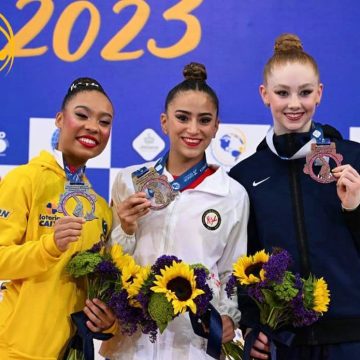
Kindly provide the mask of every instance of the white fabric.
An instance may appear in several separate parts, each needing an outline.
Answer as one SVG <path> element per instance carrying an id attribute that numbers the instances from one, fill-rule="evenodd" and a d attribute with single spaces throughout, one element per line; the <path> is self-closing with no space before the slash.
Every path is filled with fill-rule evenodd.
<path id="1" fill-rule="evenodd" d="M 222 168 L 218 168 L 215 173 L 205 179 L 194 189 L 188 189 L 179 194 L 169 206 L 159 211 L 152 211 L 140 220 L 138 230 L 134 236 L 127 236 L 118 224 L 116 212 L 114 218 L 114 230 L 112 234 L 112 242 L 122 244 L 124 249 L 134 255 L 135 259 L 142 265 L 153 264 L 158 257 L 165 254 L 174 255 L 188 263 L 202 263 L 210 270 L 212 277 L 210 284 L 214 293 L 213 305 L 217 308 L 221 315 L 229 315 L 237 325 L 240 318 L 236 298 L 228 299 L 224 289 L 234 263 L 238 257 L 246 253 L 247 245 L 247 226 L 249 211 L 249 202 L 247 193 L 241 185 L 229 177 Z M 158 334 L 156 344 L 151 343 L 148 336 L 139 334 L 130 337 L 119 334 L 114 338 L 102 345 L 101 353 L 111 359 L 132 359 L 136 360 L 153 359 L 181 360 L 192 359 L 211 359 L 206 354 L 206 340 L 194 334 L 187 313 L 179 316 L 170 323 L 162 335 Z M 123 169 L 117 176 L 114 183 L 112 194 L 112 198 L 115 203 L 125 199 L 134 192 L 131 177 L 131 173 L 142 166 L 138 165 Z M 217 210 L 221 217 L 221 225 L 215 230 L 209 230 L 204 226 L 202 218 L 205 211 L 211 209 Z M 172 181 L 171 175 L 165 170 L 164 174 Z M 151 166 L 155 163 L 147 163 L 146 166 Z"/>

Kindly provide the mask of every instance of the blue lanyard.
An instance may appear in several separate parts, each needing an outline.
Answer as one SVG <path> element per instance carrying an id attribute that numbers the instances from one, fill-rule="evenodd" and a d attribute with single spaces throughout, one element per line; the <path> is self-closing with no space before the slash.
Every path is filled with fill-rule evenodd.
<path id="1" fill-rule="evenodd" d="M 199 177 L 208 167 L 205 155 L 204 158 L 176 179 L 171 182 L 170 183 L 174 191 L 180 191 L 186 187 Z M 156 162 L 154 168 L 160 175 L 163 173 L 168 157 L 169 153 L 168 152 Z"/>
<path id="2" fill-rule="evenodd" d="M 330 139 L 326 138 L 324 138 L 324 135 L 322 127 L 321 128 L 320 124 L 314 122 L 313 121 L 312 126 L 311 138 L 316 140 L 317 145 L 326 145 L 330 144 Z"/>
<path id="3" fill-rule="evenodd" d="M 85 171 L 85 166 L 83 166 L 78 169 L 74 172 L 71 172 L 71 171 L 68 165 L 67 165 L 64 160 L 64 167 L 67 180 L 71 183 L 69 184 L 84 184 L 83 178 Z"/>

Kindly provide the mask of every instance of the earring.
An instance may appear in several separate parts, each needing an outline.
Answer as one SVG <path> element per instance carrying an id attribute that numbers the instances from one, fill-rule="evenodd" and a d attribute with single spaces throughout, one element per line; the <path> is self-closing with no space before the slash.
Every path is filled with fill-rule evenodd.
<path id="1" fill-rule="evenodd" d="M 266 107 L 270 107 L 270 103 L 266 103 L 268 102 L 264 103 Z"/>

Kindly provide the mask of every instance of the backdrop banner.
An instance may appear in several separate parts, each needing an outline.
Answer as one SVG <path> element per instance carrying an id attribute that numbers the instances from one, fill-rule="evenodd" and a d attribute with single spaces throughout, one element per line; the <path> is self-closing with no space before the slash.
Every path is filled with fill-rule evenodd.
<path id="1" fill-rule="evenodd" d="M 304 47 L 317 60 L 324 89 L 323 99 L 315 115 L 315 121 L 331 124 L 338 128 L 344 137 L 360 142 L 360 120 L 356 106 L 360 103 L 359 87 L 360 81 L 360 2 L 356 0 L 143 0 L 2 0 L 0 8 L 0 178 L 15 166 L 25 163 L 42 149 L 51 149 L 51 137 L 54 130 L 54 117 L 72 80 L 82 76 L 94 77 L 102 84 L 112 100 L 115 108 L 115 117 L 111 140 L 105 153 L 88 163 L 88 174 L 93 185 L 105 198 L 109 198 L 110 187 L 118 168 L 154 159 L 163 153 L 168 143 L 160 128 L 160 117 L 168 91 L 183 79 L 182 72 L 183 66 L 192 61 L 205 63 L 208 73 L 208 82 L 219 95 L 221 126 L 208 151 L 209 161 L 218 163 L 228 168 L 253 152 L 272 122 L 271 115 L 260 99 L 258 88 L 262 80 L 263 67 L 273 51 L 274 40 L 280 33 L 294 32 L 302 39 Z"/>

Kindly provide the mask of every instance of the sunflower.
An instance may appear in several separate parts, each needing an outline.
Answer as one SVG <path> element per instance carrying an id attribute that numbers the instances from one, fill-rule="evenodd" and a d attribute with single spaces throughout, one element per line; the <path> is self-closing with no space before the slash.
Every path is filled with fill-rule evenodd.
<path id="1" fill-rule="evenodd" d="M 140 272 L 141 270 L 141 266 L 137 264 L 136 264 L 134 260 L 127 262 L 127 264 L 122 268 L 121 279 L 121 280 L 123 287 L 127 292 L 129 296 L 129 298 L 132 297 L 137 294 L 136 290 L 134 286 L 134 281 Z"/>
<path id="2" fill-rule="evenodd" d="M 111 247 L 110 254 L 117 268 L 121 271 L 125 267 L 134 262 L 134 260 L 132 256 L 128 254 L 124 254 L 121 246 L 117 244 L 116 244 Z"/>
<path id="3" fill-rule="evenodd" d="M 161 270 L 161 275 L 156 275 L 156 279 L 154 282 L 155 286 L 150 289 L 156 293 L 164 293 L 168 301 L 172 303 L 174 310 L 174 315 L 185 312 L 189 308 L 195 314 L 197 310 L 194 300 L 197 296 L 203 294 L 203 290 L 196 288 L 196 277 L 194 274 L 194 270 L 190 268 L 190 266 L 182 262 L 173 261 L 172 266 L 165 266 L 165 268 Z"/>
<path id="4" fill-rule="evenodd" d="M 319 278 L 321 279 L 316 280 L 314 286 L 314 290 L 313 295 L 314 297 L 313 302 L 313 309 L 318 312 L 322 313 L 327 311 L 330 300 L 330 293 L 327 287 L 327 284 L 323 278 Z"/>
<path id="5" fill-rule="evenodd" d="M 119 265 L 120 261 L 124 254 L 123 255 L 123 250 L 121 246 L 117 244 L 115 244 L 111 247 L 110 252 L 110 254 L 112 259 L 118 268 L 120 269 Z"/>
<path id="6" fill-rule="evenodd" d="M 129 301 L 131 306 L 133 306 L 141 308 L 141 304 L 134 298 L 139 294 L 141 288 L 146 280 L 147 280 L 150 274 L 150 266 L 146 266 L 148 267 L 140 267 L 139 271 L 138 271 L 131 277 L 129 279 L 125 284 L 123 281 L 123 285 L 126 290 L 127 290 Z"/>
<path id="7" fill-rule="evenodd" d="M 269 254 L 266 253 L 265 250 L 257 251 L 254 256 L 243 256 L 233 265 L 234 273 L 233 271 L 234 276 L 238 279 L 241 285 L 247 285 L 259 282 L 265 280 L 265 272 L 262 267 L 264 263 L 266 263 L 269 259 Z"/>

